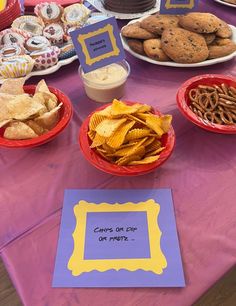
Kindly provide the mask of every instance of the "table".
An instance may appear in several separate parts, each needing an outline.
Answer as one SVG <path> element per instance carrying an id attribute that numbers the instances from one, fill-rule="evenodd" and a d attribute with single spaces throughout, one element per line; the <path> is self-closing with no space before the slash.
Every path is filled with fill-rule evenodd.
<path id="1" fill-rule="evenodd" d="M 78 132 L 82 122 L 88 114 L 100 105 L 87 99 L 78 75 L 78 62 L 63 68 L 53 75 L 45 77 L 48 84 L 59 88 L 67 94 L 73 103 L 74 113 L 71 123 L 61 135 L 51 142 L 38 148 L 17 150 L 0 149 L 1 178 L 0 183 L 0 248 L 1 256 L 23 303 L 29 306 L 55 305 L 60 306 L 89 305 L 104 306 L 113 305 L 118 306 L 125 305 L 186 306 L 191 304 L 232 266 L 236 263 L 236 208 L 235 204 L 236 150 L 235 136 L 214 134 L 203 130 L 191 124 L 178 111 L 175 98 L 176 92 L 181 83 L 193 76 L 205 73 L 222 73 L 236 77 L 236 60 L 213 66 L 191 69 L 181 69 L 156 66 L 146 63 L 127 55 L 127 59 L 131 66 L 131 74 L 128 81 L 125 99 L 147 103 L 159 108 L 161 112 L 173 114 L 173 124 L 176 134 L 176 146 L 173 154 L 166 164 L 155 172 L 140 177 L 126 178 L 114 177 L 99 171 L 89 164 L 82 155 L 78 142 Z M 51 284 L 59 229 L 64 189 L 95 188 L 121 189 L 126 188 L 166 188 L 172 188 L 180 244 L 187 286 L 182 289 L 157 288 L 105 289 L 59 289 L 51 288 Z M 232 9 L 220 5 L 212 1 L 202 1 L 203 10 L 213 12 L 235 26 Z M 28 83 L 37 82 L 40 78 L 33 78 Z"/>

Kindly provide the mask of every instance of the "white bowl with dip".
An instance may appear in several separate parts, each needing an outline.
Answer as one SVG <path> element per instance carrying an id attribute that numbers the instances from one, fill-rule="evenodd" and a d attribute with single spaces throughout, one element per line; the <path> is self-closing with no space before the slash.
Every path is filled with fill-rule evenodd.
<path id="1" fill-rule="evenodd" d="M 98 69 L 92 71 L 88 73 L 84 73 L 81 66 L 79 68 L 79 73 L 84 85 L 85 91 L 88 97 L 93 100 L 97 102 L 106 103 L 111 102 L 114 98 L 119 99 L 124 95 L 125 89 L 125 85 L 128 77 L 130 73 L 130 67 L 127 61 L 123 60 L 123 61 L 116 63 L 111 64 Z"/>

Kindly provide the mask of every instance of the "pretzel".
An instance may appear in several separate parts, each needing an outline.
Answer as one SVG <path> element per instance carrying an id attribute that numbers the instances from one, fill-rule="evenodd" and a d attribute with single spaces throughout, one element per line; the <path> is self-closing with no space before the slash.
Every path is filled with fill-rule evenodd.
<path id="1" fill-rule="evenodd" d="M 189 106 L 190 108 L 197 116 L 214 124 L 229 125 L 236 124 L 236 88 L 229 86 L 223 83 L 221 84 L 214 84 L 213 86 L 203 85 L 198 85 L 198 87 L 190 90 L 188 95 L 191 102 Z"/>

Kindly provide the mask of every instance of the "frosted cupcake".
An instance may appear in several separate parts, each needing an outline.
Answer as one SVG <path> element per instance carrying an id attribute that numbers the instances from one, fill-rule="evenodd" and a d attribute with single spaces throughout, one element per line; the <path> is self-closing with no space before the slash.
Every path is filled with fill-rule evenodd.
<path id="1" fill-rule="evenodd" d="M 34 10 L 35 14 L 39 17 L 41 18 L 45 25 L 46 24 L 55 23 L 60 21 L 63 11 L 63 7 L 58 4 L 54 2 L 49 2 L 51 3 L 46 2 L 44 3 L 37 4 Z"/>
<path id="2" fill-rule="evenodd" d="M 28 74 L 33 70 L 34 65 L 34 61 L 30 56 L 26 55 L 22 55 L 20 56 L 14 56 L 7 58 L 1 58 L 0 61 L 0 75 L 4 78 L 14 78 L 26 76 Z"/>

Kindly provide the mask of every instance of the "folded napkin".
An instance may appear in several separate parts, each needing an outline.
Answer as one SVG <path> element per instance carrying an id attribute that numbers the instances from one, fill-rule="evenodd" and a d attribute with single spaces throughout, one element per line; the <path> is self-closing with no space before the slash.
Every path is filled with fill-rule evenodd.
<path id="1" fill-rule="evenodd" d="M 52 1 L 48 0 L 49 1 L 45 0 L 25 0 L 24 2 L 24 6 L 27 7 L 33 7 L 40 3 L 47 2 L 55 2 L 63 6 L 65 6 L 76 3 L 81 3 L 84 1 L 82 0 L 57 0 L 53 1 L 53 0 Z"/>

